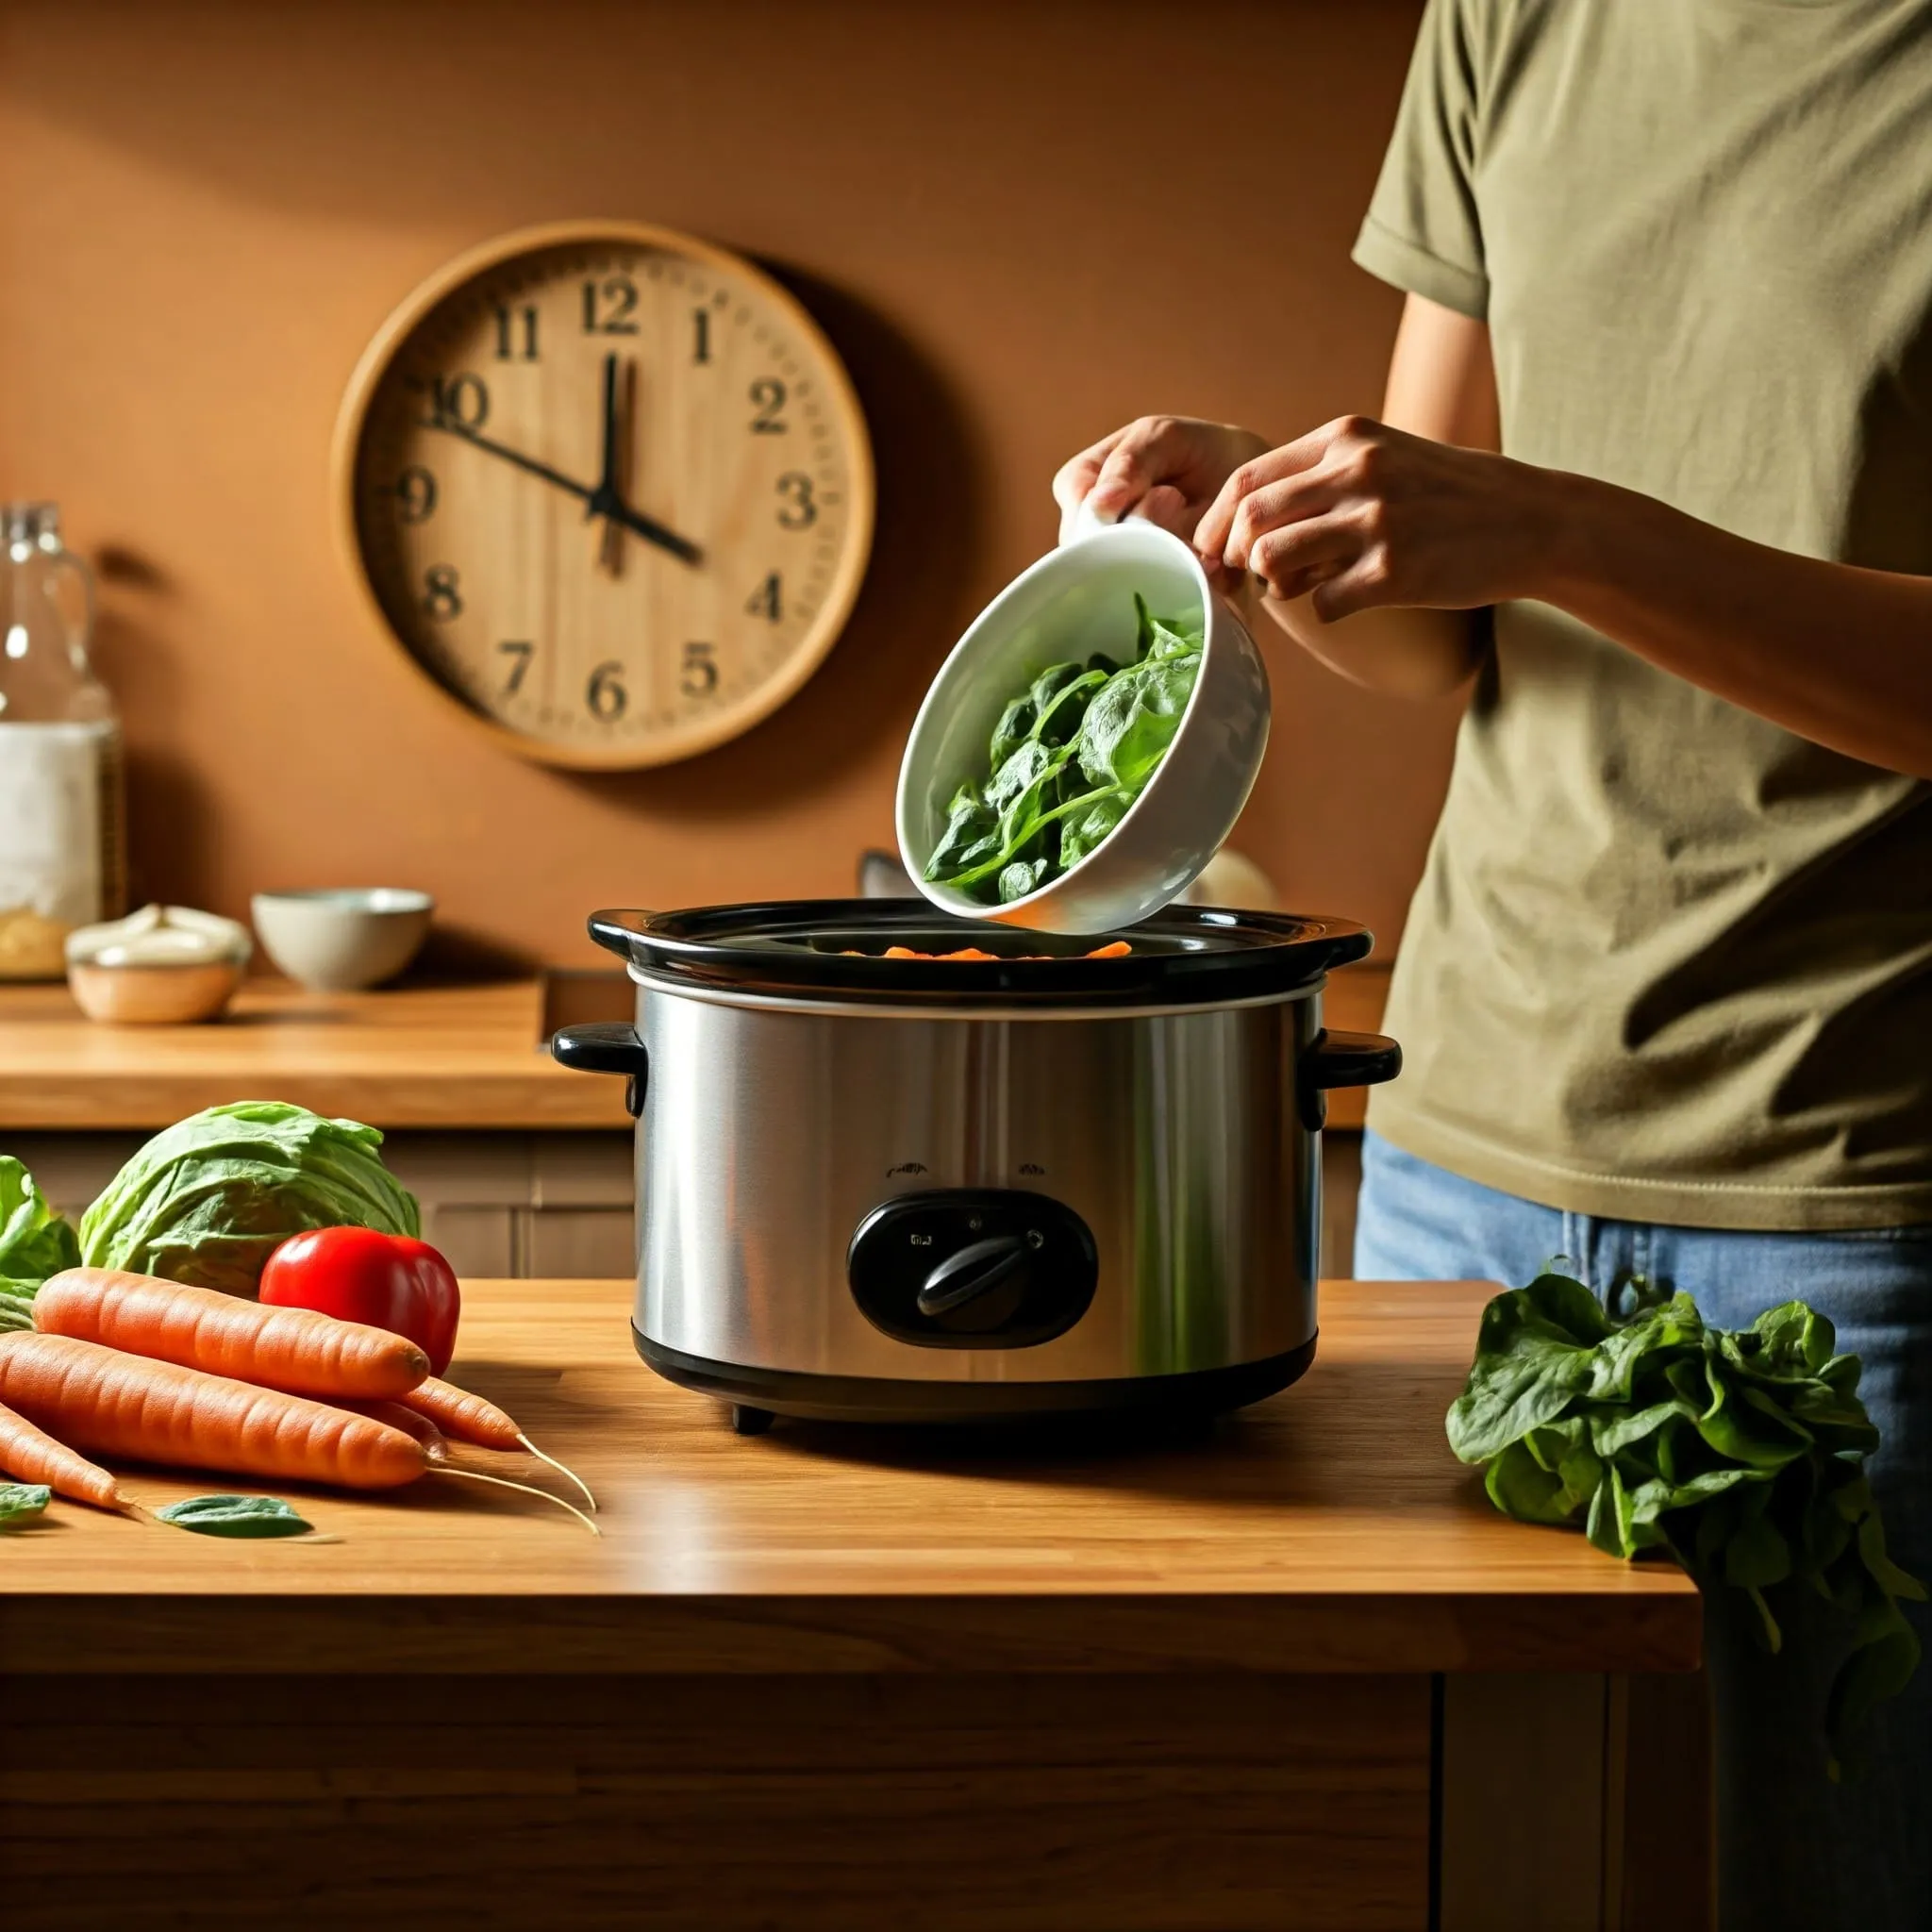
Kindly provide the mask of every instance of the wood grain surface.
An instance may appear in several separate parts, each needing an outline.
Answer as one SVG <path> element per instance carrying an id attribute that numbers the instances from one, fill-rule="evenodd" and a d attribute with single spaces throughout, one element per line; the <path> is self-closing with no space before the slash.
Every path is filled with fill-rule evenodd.
<path id="1" fill-rule="evenodd" d="M 509 1407 L 539 1443 L 580 1468 L 603 1498 L 602 1539 L 525 1498 L 433 1478 L 382 1500 L 313 1496 L 308 1513 L 341 1542 L 313 1546 L 204 1541 L 59 1505 L 44 1526 L 8 1535 L 0 1573 L 0 1654 L 19 1672 L 466 1673 L 1042 1671 L 1674 1671 L 1696 1666 L 1701 1618 L 1694 1587 L 1671 1566 L 1614 1562 L 1572 1535 L 1504 1521 L 1445 1448 L 1441 1417 L 1460 1384 L 1486 1290 L 1477 1285 L 1325 1285 L 1318 1362 L 1301 1385 L 1209 1430 L 1156 1441 L 1081 1429 L 986 1437 L 784 1424 L 757 1441 L 732 1436 L 714 1403 L 662 1383 L 632 1357 L 626 1283 L 470 1283 L 456 1377 Z M 132 1488 L 150 1504 L 234 1484 L 141 1473 Z M 541 1466 L 509 1457 L 494 1466 L 542 1477 Z"/>
<path id="2" fill-rule="evenodd" d="M 157 1129 L 204 1107 L 240 1098 L 278 1098 L 384 1127 L 508 1129 L 628 1127 L 621 1080 L 568 1073 L 541 1050 L 552 1024 L 592 1018 L 628 1018 L 634 1010 L 630 984 L 620 971 L 530 981 L 394 988 L 370 992 L 316 994 L 280 979 L 248 980 L 218 1024 L 169 1026 L 106 1026 L 86 1020 L 62 986 L 0 986 L 0 1130 Z M 1370 965 L 1334 974 L 1324 996 L 1325 1024 L 1339 1030 L 1376 1031 L 1386 992 L 1387 970 Z M 1360 1125 L 1365 1090 L 1343 1089 L 1330 1094 L 1330 1121 L 1337 1128 Z"/>
<path id="3" fill-rule="evenodd" d="M 1424 1924 L 1428 1886 L 1429 1686 L 1423 1678 L 982 1676 L 500 1679 L 474 1689 L 450 1679 L 14 1679 L 0 1721 L 0 1857 L 8 1932 L 91 1932 L 97 1926 L 649 1926 L 656 1932 L 835 1932 L 915 1927 L 921 1932 L 1407 1932 Z"/>
<path id="4" fill-rule="evenodd" d="M 207 1106 L 242 1098 L 280 1098 L 383 1127 L 563 1128 L 625 1126 L 621 1081 L 568 1073 L 542 1052 L 541 997 L 537 981 L 401 988 L 360 993 L 314 993 L 281 979 L 245 982 L 225 1020 L 208 1024 L 141 1027 L 98 1025 L 82 1016 L 62 986 L 0 988 L 0 1130 L 158 1128 Z"/>

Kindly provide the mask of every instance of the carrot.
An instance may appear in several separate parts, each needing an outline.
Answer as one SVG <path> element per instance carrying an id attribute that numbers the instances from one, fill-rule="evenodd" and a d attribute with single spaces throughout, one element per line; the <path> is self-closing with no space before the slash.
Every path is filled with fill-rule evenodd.
<path id="1" fill-rule="evenodd" d="M 108 1510 L 137 1515 L 140 1507 L 125 1496 L 112 1476 L 10 1409 L 0 1406 L 0 1472 L 18 1481 L 44 1484 L 61 1495 Z"/>
<path id="2" fill-rule="evenodd" d="M 313 1401 L 60 1335 L 19 1332 L 0 1336 L 0 1401 L 76 1449 L 144 1461 L 367 1490 L 396 1488 L 421 1476 L 428 1465 L 424 1446 L 397 1428 Z"/>
<path id="3" fill-rule="evenodd" d="M 464 1391 L 431 1375 L 402 1396 L 401 1405 L 431 1420 L 449 1437 L 481 1446 L 513 1450 L 523 1446 L 525 1440 L 516 1423 L 503 1410 L 481 1396 Z"/>
<path id="4" fill-rule="evenodd" d="M 388 1331 L 300 1308 L 264 1306 L 217 1291 L 111 1270 L 77 1267 L 56 1274 L 42 1285 L 33 1302 L 36 1329 L 237 1379 L 294 1395 L 383 1400 L 401 1395 L 428 1374 L 428 1357 L 416 1343 Z"/>
<path id="5" fill-rule="evenodd" d="M 400 1402 L 372 1402 L 342 1405 L 403 1430 L 423 1445 L 430 1465 L 429 1473 L 508 1488 L 555 1504 L 581 1521 L 593 1535 L 603 1534 L 574 1504 L 548 1491 L 501 1476 L 455 1466 L 450 1457 L 450 1443 L 436 1421 Z M 465 1398 L 484 1410 L 492 1408 L 479 1398 Z M 546 1463 L 552 1459 L 534 1451 Z M 491 1411 L 506 1422 L 501 1410 Z"/>
<path id="6" fill-rule="evenodd" d="M 449 1437 L 476 1445 L 504 1450 L 523 1449 L 558 1471 L 581 1491 L 593 1511 L 599 1507 L 589 1486 L 567 1466 L 536 1447 L 511 1417 L 488 1400 L 433 1376 L 425 1378 L 401 1398 L 402 1405 L 431 1420 Z"/>
<path id="7" fill-rule="evenodd" d="M 1051 960 L 1060 958 L 1092 959 L 1129 957 L 1133 949 L 1125 941 L 1116 941 L 1080 955 L 1001 955 L 972 946 L 942 953 L 928 953 L 898 945 L 888 946 L 880 955 L 868 955 L 859 949 L 845 949 L 843 957 L 874 957 L 894 959 L 912 959 L 952 961 L 991 961 L 1003 959 L 1029 963 Z"/>
<path id="8" fill-rule="evenodd" d="M 408 1407 L 399 1401 L 353 1401 L 339 1398 L 335 1405 L 403 1431 L 422 1445 L 427 1459 L 431 1464 L 441 1464 L 449 1458 L 449 1443 L 441 1429 L 427 1416 Z"/>
<path id="9" fill-rule="evenodd" d="M 373 1417 L 63 1336 L 21 1331 L 0 1336 L 0 1405 L 11 1404 L 24 1425 L 53 1424 L 78 1446 L 142 1460 L 367 1490 L 396 1488 L 430 1474 L 516 1490 L 563 1508 L 597 1536 L 597 1525 L 566 1500 L 525 1484 L 433 1462 L 425 1440 Z M 136 1504 L 108 1504 L 144 1515 Z M 75 1456 L 72 1464 L 84 1473 L 91 1467 Z"/>

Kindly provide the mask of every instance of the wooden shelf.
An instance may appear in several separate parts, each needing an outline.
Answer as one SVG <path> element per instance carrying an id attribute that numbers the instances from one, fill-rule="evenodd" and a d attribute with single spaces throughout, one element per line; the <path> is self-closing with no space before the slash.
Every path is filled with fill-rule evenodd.
<path id="1" fill-rule="evenodd" d="M 242 1098 L 276 1098 L 389 1128 L 524 1129 L 627 1128 L 621 1081 L 569 1073 L 550 1060 L 541 1044 L 556 1024 L 590 1018 L 629 1016 L 633 992 L 623 974 L 569 973 L 540 981 L 396 989 L 366 993 L 318 994 L 273 978 L 249 981 L 222 1022 L 199 1025 L 118 1028 L 88 1022 L 60 986 L 0 986 L 0 1130 L 84 1131 L 158 1128 L 206 1106 Z M 1376 966 L 1334 974 L 1325 997 L 1326 1023 L 1340 1030 L 1378 1029 L 1387 974 Z M 1358 1127 L 1364 1097 L 1358 1089 L 1331 1096 L 1331 1124 Z"/>
<path id="2" fill-rule="evenodd" d="M 542 1052 L 542 997 L 538 981 L 398 989 L 354 994 L 313 994 L 284 981 L 263 979 L 245 983 L 226 1017 L 210 1024 L 157 1027 L 109 1027 L 86 1021 L 61 986 L 0 989 L 0 1128 L 53 1130 L 155 1129 L 208 1105 L 242 1098 L 277 1098 L 386 1128 L 625 1128 L 621 1082 L 568 1073 Z"/>

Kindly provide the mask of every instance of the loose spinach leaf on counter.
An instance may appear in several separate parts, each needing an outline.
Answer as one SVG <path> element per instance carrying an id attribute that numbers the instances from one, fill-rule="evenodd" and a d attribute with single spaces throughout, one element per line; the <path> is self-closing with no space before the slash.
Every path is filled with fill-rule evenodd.
<path id="1" fill-rule="evenodd" d="M 154 1512 L 163 1521 L 175 1526 L 205 1535 L 242 1539 L 275 1539 L 308 1535 L 314 1527 L 286 1502 L 275 1498 L 233 1494 L 213 1494 L 187 1499 L 165 1507 Z"/>
<path id="2" fill-rule="evenodd" d="M 961 782 L 946 808 L 946 827 L 924 869 L 929 881 L 947 883 L 986 904 L 1008 903 L 1032 892 L 1087 856 L 1110 834 L 1146 786 L 1171 744 L 1201 668 L 1205 647 L 1198 629 L 1153 617 L 1143 598 L 1136 595 L 1137 630 L 1133 658 L 1124 665 L 1104 654 L 1046 666 L 1006 706 L 989 741 L 987 774 Z"/>
<path id="3" fill-rule="evenodd" d="M 42 1515 L 52 1500 L 52 1491 L 48 1486 L 15 1483 L 0 1484 L 0 1527 L 34 1520 Z"/>
<path id="4" fill-rule="evenodd" d="M 1487 1305 L 1467 1385 L 1446 1417 L 1450 1445 L 1464 1462 L 1485 1465 L 1485 1489 L 1499 1509 L 1524 1522 L 1581 1525 L 1596 1547 L 1625 1559 L 1655 1548 L 1675 1557 L 1707 1590 L 1737 1589 L 1753 1604 L 1765 1645 L 1776 1653 L 1784 1635 L 1765 1591 L 1789 1582 L 1808 1588 L 1837 1610 L 1850 1649 L 1830 1691 L 1824 1724 L 1834 1778 L 1849 1738 L 1873 1707 L 1902 1689 L 1919 1663 L 1920 1644 L 1900 1600 L 1925 1600 L 1924 1587 L 1891 1561 L 1863 1464 L 1880 1439 L 1857 1396 L 1858 1358 L 1836 1354 L 1834 1327 L 1824 1316 L 1795 1300 L 1766 1310 L 1744 1331 L 1708 1327 L 1687 1293 L 1615 1322 L 1583 1284 L 1553 1271 Z"/>
<path id="5" fill-rule="evenodd" d="M 31 1327 L 31 1302 L 41 1284 L 52 1275 L 80 1263 L 80 1248 L 75 1229 L 47 1204 L 25 1166 L 13 1157 L 0 1155 L 0 1331 Z"/>

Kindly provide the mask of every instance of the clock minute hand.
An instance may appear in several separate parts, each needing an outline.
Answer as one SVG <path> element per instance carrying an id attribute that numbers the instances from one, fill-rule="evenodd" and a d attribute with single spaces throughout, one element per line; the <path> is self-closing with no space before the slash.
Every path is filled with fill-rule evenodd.
<path id="1" fill-rule="evenodd" d="M 618 387 L 618 356 L 613 351 L 605 356 L 602 372 L 602 444 L 601 470 L 598 491 L 618 495 L 618 450 L 619 433 Z"/>
<path id="2" fill-rule="evenodd" d="M 448 417 L 432 418 L 430 425 L 457 436 L 485 452 L 539 476 L 591 505 L 589 514 L 612 516 L 641 537 L 692 565 L 702 560 L 702 553 L 697 546 L 651 519 L 629 509 L 612 492 L 607 500 L 601 488 L 595 491 L 538 459 L 493 440 Z"/>
<path id="3" fill-rule="evenodd" d="M 624 497 L 621 454 L 628 439 L 627 412 L 620 409 L 620 363 L 616 352 L 607 353 L 602 364 L 601 450 L 600 480 L 585 518 L 597 525 L 597 561 L 613 578 L 621 572 L 624 547 L 620 525 L 608 517 L 597 518 L 596 503 Z"/>

